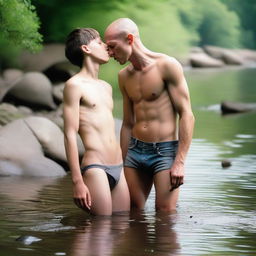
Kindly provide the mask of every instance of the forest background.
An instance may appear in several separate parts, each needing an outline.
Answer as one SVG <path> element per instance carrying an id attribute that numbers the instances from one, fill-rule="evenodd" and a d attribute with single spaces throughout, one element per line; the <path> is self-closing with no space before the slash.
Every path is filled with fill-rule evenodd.
<path id="1" fill-rule="evenodd" d="M 132 19 L 138 24 L 143 42 L 150 50 L 162 52 L 175 57 L 181 57 L 186 55 L 192 47 L 197 46 L 211 45 L 229 48 L 245 48 L 256 49 L 256 1 L 252 0 L 163 0 L 156 1 L 136 0 L 76 0 L 72 1 L 62 0 L 0 0 L 0 70 L 17 65 L 16 60 L 21 51 L 26 50 L 37 52 L 41 50 L 43 44 L 54 43 L 65 43 L 66 36 L 73 29 L 77 27 L 92 27 L 97 29 L 102 36 L 107 25 L 115 19 L 121 17 L 128 17 Z"/>

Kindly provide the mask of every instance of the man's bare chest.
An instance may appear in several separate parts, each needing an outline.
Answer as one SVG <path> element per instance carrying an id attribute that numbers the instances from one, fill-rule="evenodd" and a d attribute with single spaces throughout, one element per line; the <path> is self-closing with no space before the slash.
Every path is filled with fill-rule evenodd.
<path id="1" fill-rule="evenodd" d="M 111 93 L 108 88 L 93 86 L 95 87 L 86 88 L 83 90 L 82 91 L 82 96 L 80 100 L 80 105 L 89 109 L 95 109 L 95 110 L 103 107 L 110 108 L 112 108 L 113 104 L 112 96 Z"/>
<path id="2" fill-rule="evenodd" d="M 129 98 L 133 101 L 136 102 L 141 100 L 152 101 L 157 99 L 162 93 L 164 89 L 165 91 L 165 83 L 160 73 L 153 69 L 153 70 L 144 73 L 142 72 L 137 72 L 129 76 L 125 82 L 125 88 Z"/>

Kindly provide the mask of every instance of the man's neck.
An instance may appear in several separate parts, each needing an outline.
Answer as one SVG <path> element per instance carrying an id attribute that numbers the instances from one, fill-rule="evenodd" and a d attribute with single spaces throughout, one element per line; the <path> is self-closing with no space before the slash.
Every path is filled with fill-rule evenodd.
<path id="1" fill-rule="evenodd" d="M 91 61 L 91 59 L 85 59 L 83 65 L 83 66 L 80 71 L 80 75 L 81 74 L 89 79 L 97 80 L 98 78 L 99 68 L 99 64 Z"/>
<path id="2" fill-rule="evenodd" d="M 154 62 L 154 61 L 151 56 L 152 54 L 152 52 L 145 47 L 141 42 L 134 44 L 134 46 L 133 51 L 129 59 L 129 60 L 132 64 L 135 70 L 139 70 L 139 71 L 143 70 Z"/>

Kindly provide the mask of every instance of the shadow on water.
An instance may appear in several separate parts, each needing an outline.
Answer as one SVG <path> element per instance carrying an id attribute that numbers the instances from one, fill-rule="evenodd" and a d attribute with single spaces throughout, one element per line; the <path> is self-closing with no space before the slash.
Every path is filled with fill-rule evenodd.
<path id="1" fill-rule="evenodd" d="M 219 104 L 222 99 L 250 101 L 255 101 L 256 87 L 251 86 L 256 80 L 256 70 L 231 70 L 218 72 L 214 71 L 197 71 L 187 74 L 190 87 L 194 111 L 197 120 L 195 134 L 186 164 L 186 180 L 181 189 L 177 213 L 169 215 L 154 213 L 154 202 L 155 192 L 152 190 L 144 212 L 128 214 L 120 214 L 107 218 L 90 216 L 74 206 L 72 199 L 72 188 L 69 175 L 61 178 L 42 178 L 0 177 L 0 256 L 16 255 L 23 256 L 35 255 L 42 256 L 46 255 L 97 256 L 113 255 L 120 256 L 133 255 L 137 256 L 212 255 L 242 256 L 255 255 L 256 247 L 256 134 L 255 126 L 256 122 L 255 112 L 222 117 L 219 110 Z M 229 168 L 221 168 L 221 160 L 228 158 L 232 164 Z"/>

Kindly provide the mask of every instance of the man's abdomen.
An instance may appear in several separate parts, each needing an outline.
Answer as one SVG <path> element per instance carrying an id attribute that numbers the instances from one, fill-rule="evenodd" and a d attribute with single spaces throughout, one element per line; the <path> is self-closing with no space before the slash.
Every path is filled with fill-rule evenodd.
<path id="1" fill-rule="evenodd" d="M 132 130 L 132 136 L 136 138 L 145 142 L 159 142 L 177 140 L 176 129 L 176 122 L 175 120 L 171 121 L 171 120 L 165 122 L 161 122 L 158 120 L 150 120 L 148 121 L 145 120 L 141 121 L 137 121 Z"/>

